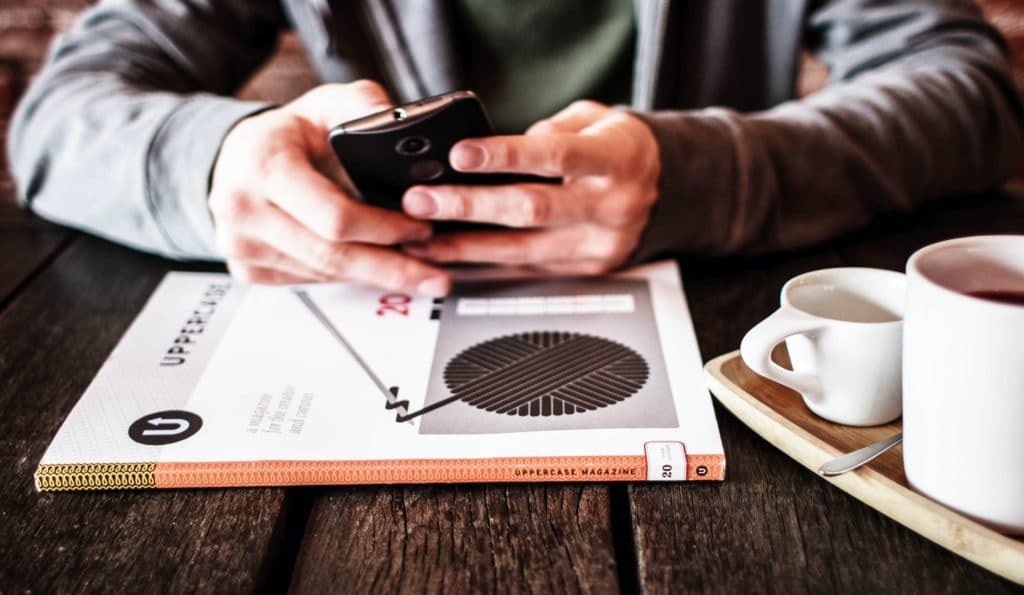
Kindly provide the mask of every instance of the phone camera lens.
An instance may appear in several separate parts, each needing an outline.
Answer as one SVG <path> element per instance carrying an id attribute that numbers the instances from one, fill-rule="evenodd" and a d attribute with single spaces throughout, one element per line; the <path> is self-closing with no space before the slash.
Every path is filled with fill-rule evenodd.
<path id="1" fill-rule="evenodd" d="M 399 154 L 410 156 L 421 155 L 430 149 L 430 141 L 423 137 L 413 136 L 404 138 L 397 143 L 396 150 Z"/>

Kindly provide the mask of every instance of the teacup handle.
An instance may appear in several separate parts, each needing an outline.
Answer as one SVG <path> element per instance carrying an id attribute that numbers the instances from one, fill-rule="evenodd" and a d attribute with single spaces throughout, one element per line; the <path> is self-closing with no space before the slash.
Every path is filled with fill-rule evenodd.
<path id="1" fill-rule="evenodd" d="M 794 372 L 777 365 L 770 357 L 775 346 L 790 336 L 822 329 L 827 325 L 824 321 L 794 309 L 784 306 L 752 328 L 741 341 L 741 356 L 747 366 L 759 375 L 766 377 L 799 392 L 811 401 L 819 400 L 822 393 L 822 387 L 818 378 L 812 375 Z"/>

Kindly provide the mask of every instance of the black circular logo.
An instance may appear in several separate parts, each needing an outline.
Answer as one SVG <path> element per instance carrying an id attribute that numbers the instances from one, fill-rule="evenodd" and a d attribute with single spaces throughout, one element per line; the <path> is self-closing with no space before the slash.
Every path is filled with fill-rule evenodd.
<path id="1" fill-rule="evenodd" d="M 705 466 L 701 465 L 696 468 L 696 474 L 701 477 L 705 476 L 708 472 L 708 468 Z"/>
<path id="2" fill-rule="evenodd" d="M 168 410 L 149 414 L 135 421 L 129 428 L 129 436 L 136 442 L 147 445 L 165 445 L 183 440 L 195 434 L 202 427 L 203 421 L 197 414 L 180 410 Z"/>

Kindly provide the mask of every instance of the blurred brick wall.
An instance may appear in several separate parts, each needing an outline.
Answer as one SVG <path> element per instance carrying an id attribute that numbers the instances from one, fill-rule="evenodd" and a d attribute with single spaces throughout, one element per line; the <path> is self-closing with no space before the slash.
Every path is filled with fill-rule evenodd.
<path id="1" fill-rule="evenodd" d="M 49 40 L 53 34 L 67 27 L 81 9 L 91 4 L 91 0 L 0 0 L 0 144 L 4 141 L 11 112 L 16 101 L 44 57 Z M 284 103 L 316 84 L 316 77 L 310 70 L 300 45 L 292 35 L 283 37 L 277 53 L 269 65 L 248 84 L 241 94 L 246 97 L 257 97 Z M 1016 76 L 1019 88 L 1024 89 L 1024 0 L 980 0 L 987 15 L 1007 36 L 1016 55 Z M 824 67 L 808 59 L 805 63 L 805 74 L 800 83 L 801 94 L 812 92 L 821 85 L 827 73 Z M 7 171 L 5 157 L 0 157 L 0 202 L 13 198 L 12 184 Z M 1024 191 L 1024 159 L 1016 185 Z"/>
<path id="2" fill-rule="evenodd" d="M 14 105 L 24 88 L 27 80 L 37 69 L 44 57 L 50 37 L 57 31 L 67 27 L 81 9 L 93 2 L 87 0 L 0 0 L 0 147 L 5 146 L 8 122 Z M 14 199 L 13 186 L 6 167 L 6 150 L 0 158 L 0 201 Z"/>

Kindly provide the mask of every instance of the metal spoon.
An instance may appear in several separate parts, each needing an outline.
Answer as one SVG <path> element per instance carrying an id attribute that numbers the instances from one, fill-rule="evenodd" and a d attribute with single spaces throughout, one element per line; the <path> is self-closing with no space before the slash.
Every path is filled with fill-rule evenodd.
<path id="1" fill-rule="evenodd" d="M 822 465 L 818 470 L 819 474 L 826 477 L 836 476 L 856 469 L 872 461 L 903 441 L 903 433 L 899 432 L 891 437 L 876 443 L 840 456 Z"/>

